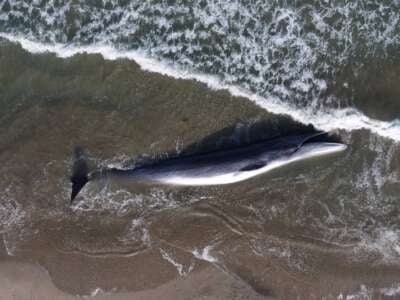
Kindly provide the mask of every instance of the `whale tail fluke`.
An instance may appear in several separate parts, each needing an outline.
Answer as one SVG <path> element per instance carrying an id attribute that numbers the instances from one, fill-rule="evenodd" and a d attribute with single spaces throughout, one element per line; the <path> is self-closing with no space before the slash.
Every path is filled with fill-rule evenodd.
<path id="1" fill-rule="evenodd" d="M 88 171 L 88 167 L 82 148 L 78 147 L 74 150 L 73 161 L 73 165 L 71 181 L 72 182 L 71 203 L 72 204 L 74 200 L 80 191 L 86 184 L 89 180 Z"/>

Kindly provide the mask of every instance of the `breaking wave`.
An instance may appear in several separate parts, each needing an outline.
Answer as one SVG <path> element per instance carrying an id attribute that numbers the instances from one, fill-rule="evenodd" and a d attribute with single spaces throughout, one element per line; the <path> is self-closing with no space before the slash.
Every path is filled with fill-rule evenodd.
<path id="1" fill-rule="evenodd" d="M 350 130 L 366 128 L 377 134 L 400 141 L 400 120 L 381 121 L 370 118 L 355 108 L 351 95 L 339 97 L 333 90 L 341 88 L 351 90 L 351 82 L 336 80 L 341 70 L 351 65 L 354 77 L 371 58 L 387 58 L 393 49 L 399 48 L 400 34 L 399 2 L 365 1 L 277 1 L 245 1 L 239 0 L 227 2 L 212 0 L 194 2 L 177 0 L 127 1 L 115 0 L 79 1 L 0 1 L 0 30 L 1 36 L 21 43 L 25 49 L 35 52 L 52 51 L 63 57 L 82 52 L 100 53 L 107 59 L 126 57 L 137 61 L 143 69 L 179 78 L 199 80 L 216 89 L 228 89 L 232 94 L 246 97 L 272 113 L 289 115 L 300 122 L 313 124 L 323 130 L 341 129 Z"/>
<path id="2" fill-rule="evenodd" d="M 288 115 L 297 121 L 307 124 L 311 123 L 318 128 L 327 131 L 338 129 L 350 131 L 364 128 L 369 130 L 378 135 L 400 141 L 400 120 L 397 119 L 390 122 L 371 119 L 356 109 L 351 107 L 340 109 L 326 109 L 319 111 L 309 108 L 300 108 L 284 102 L 276 97 L 272 96 L 268 98 L 262 97 L 236 85 L 230 85 L 225 83 L 216 76 L 193 72 L 174 66 L 167 61 L 161 61 L 148 57 L 143 51 L 121 51 L 111 46 L 98 44 L 87 46 L 80 46 L 66 45 L 57 43 L 53 44 L 46 44 L 32 41 L 22 37 L 15 36 L 10 34 L 0 33 L 0 36 L 14 42 L 20 43 L 23 48 L 33 53 L 52 52 L 63 58 L 72 56 L 81 53 L 96 53 L 101 54 L 107 59 L 113 60 L 123 58 L 131 59 L 138 63 L 143 70 L 158 73 L 180 79 L 187 79 L 196 80 L 205 84 L 212 89 L 226 89 L 233 95 L 247 98 L 272 113 Z"/>

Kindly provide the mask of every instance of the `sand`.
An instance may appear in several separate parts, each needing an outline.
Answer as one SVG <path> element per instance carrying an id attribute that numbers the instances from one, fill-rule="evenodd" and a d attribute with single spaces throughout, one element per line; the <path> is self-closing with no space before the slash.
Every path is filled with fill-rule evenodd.
<path id="1" fill-rule="evenodd" d="M 206 268 L 187 277 L 178 277 L 171 281 L 156 288 L 137 292 L 105 292 L 100 289 L 94 290 L 91 295 L 81 295 L 73 296 L 61 291 L 54 285 L 46 271 L 40 266 L 28 263 L 16 262 L 4 262 L 0 264 L 0 299 L 28 300 L 51 300 L 55 299 L 66 300 L 82 299 L 105 300 L 137 300 L 142 299 L 151 300 L 166 299 L 164 300 L 193 299 L 213 300 L 222 299 L 272 299 L 257 294 L 244 284 L 211 265 Z"/>

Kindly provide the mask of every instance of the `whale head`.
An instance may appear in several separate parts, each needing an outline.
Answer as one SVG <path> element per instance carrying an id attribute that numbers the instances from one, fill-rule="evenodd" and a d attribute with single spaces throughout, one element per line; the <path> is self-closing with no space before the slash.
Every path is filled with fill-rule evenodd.
<path id="1" fill-rule="evenodd" d="M 347 149 L 347 145 L 341 143 L 333 142 L 307 142 L 302 145 L 294 152 L 291 155 L 290 160 L 293 161 L 303 160 L 307 159 L 326 155 L 341 152 Z"/>

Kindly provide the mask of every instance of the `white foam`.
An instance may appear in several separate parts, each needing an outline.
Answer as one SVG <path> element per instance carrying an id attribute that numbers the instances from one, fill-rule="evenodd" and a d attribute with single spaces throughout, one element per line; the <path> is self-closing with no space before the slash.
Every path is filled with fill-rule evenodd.
<path id="1" fill-rule="evenodd" d="M 184 277 L 188 275 L 193 269 L 194 265 L 192 264 L 185 270 L 183 265 L 178 262 L 168 253 L 164 250 L 160 248 L 160 252 L 163 258 L 170 263 L 176 268 L 179 275 Z"/>
<path id="2" fill-rule="evenodd" d="M 146 226 L 146 224 L 143 218 L 138 218 L 132 220 L 130 225 L 126 228 L 123 238 L 118 239 L 121 241 L 129 244 L 133 241 L 141 242 L 142 245 L 147 248 L 150 248 L 152 243 L 149 231 Z"/>
<path id="3" fill-rule="evenodd" d="M 11 196 L 14 192 L 11 186 L 2 191 L 4 192 L 0 198 L 0 233 L 3 238 L 3 243 L 6 250 L 7 254 L 11 256 L 15 255 L 17 248 L 18 244 L 23 237 L 27 232 L 25 232 L 26 213 L 22 206 Z"/>
<path id="4" fill-rule="evenodd" d="M 385 263 L 398 265 L 400 256 L 400 230 L 381 229 L 377 229 L 373 236 L 367 235 L 362 236 L 362 238 L 355 250 L 357 252 L 361 251 L 361 252 L 365 251 L 368 253 L 374 253 L 379 255 L 380 259 L 377 263 Z"/>
<path id="5" fill-rule="evenodd" d="M 100 288 L 95 288 L 97 289 L 92 290 L 90 296 L 93 297 L 97 296 L 98 295 L 107 293 L 102 289 Z"/>
<path id="6" fill-rule="evenodd" d="M 374 292 L 377 292 L 378 290 L 365 286 L 367 285 L 362 284 L 360 287 L 359 291 L 353 294 L 347 294 L 345 297 L 342 293 L 337 296 L 337 300 L 347 300 L 374 299 Z M 400 284 L 398 283 L 399 284 L 394 284 L 390 287 L 384 288 L 379 289 L 379 293 L 384 296 L 393 297 L 400 295 Z"/>
<path id="7" fill-rule="evenodd" d="M 340 294 L 337 298 L 337 300 L 362 300 L 360 299 L 367 300 L 372 300 L 373 294 L 373 289 L 370 288 L 365 285 L 361 285 L 360 288 L 359 292 L 358 292 L 354 294 L 347 294 L 345 298 L 343 294 Z"/>
<path id="8" fill-rule="evenodd" d="M 400 283 L 398 284 L 388 288 L 383 288 L 380 290 L 383 295 L 392 297 L 395 296 L 399 296 L 400 294 Z"/>
<path id="9" fill-rule="evenodd" d="M 13 42 L 17 42 L 21 44 L 23 48 L 30 52 L 35 53 L 52 52 L 60 57 L 65 58 L 81 53 L 95 53 L 102 54 L 104 58 L 112 60 L 124 58 L 133 60 L 139 64 L 143 70 L 154 72 L 179 79 L 185 79 L 196 80 L 206 84 L 210 89 L 227 89 L 233 96 L 244 97 L 252 101 L 261 107 L 272 113 L 277 114 L 289 115 L 295 120 L 307 124 L 311 123 L 316 127 L 322 130 L 329 131 L 338 129 L 342 129 L 348 131 L 362 129 L 367 129 L 374 133 L 384 137 L 390 138 L 397 142 L 400 142 L 400 120 L 396 120 L 389 122 L 377 120 L 370 118 L 353 108 L 333 109 L 328 109 L 316 112 L 313 108 L 299 108 L 283 102 L 275 97 L 264 98 L 238 86 L 225 84 L 218 77 L 205 74 L 191 72 L 165 62 L 150 58 L 142 52 L 137 50 L 124 51 L 120 51 L 110 45 L 100 44 L 95 44 L 87 46 L 75 46 L 56 43 L 49 44 L 32 41 L 20 36 L 0 32 L 0 36 Z M 302 89 L 307 88 L 303 86 Z"/>
<path id="10" fill-rule="evenodd" d="M 89 295 L 75 295 L 79 298 L 88 299 L 93 298 L 99 296 L 101 297 L 103 295 L 111 295 L 117 292 L 118 291 L 117 288 L 113 288 L 109 289 L 106 290 L 99 287 L 98 287 L 91 290 Z"/>
<path id="11" fill-rule="evenodd" d="M 212 251 L 213 246 L 209 246 L 211 245 L 207 246 L 202 250 L 194 249 L 196 250 L 192 251 L 193 255 L 198 259 L 207 261 L 211 263 L 215 263 L 218 262 L 218 259 L 210 254 L 211 249 Z"/>

